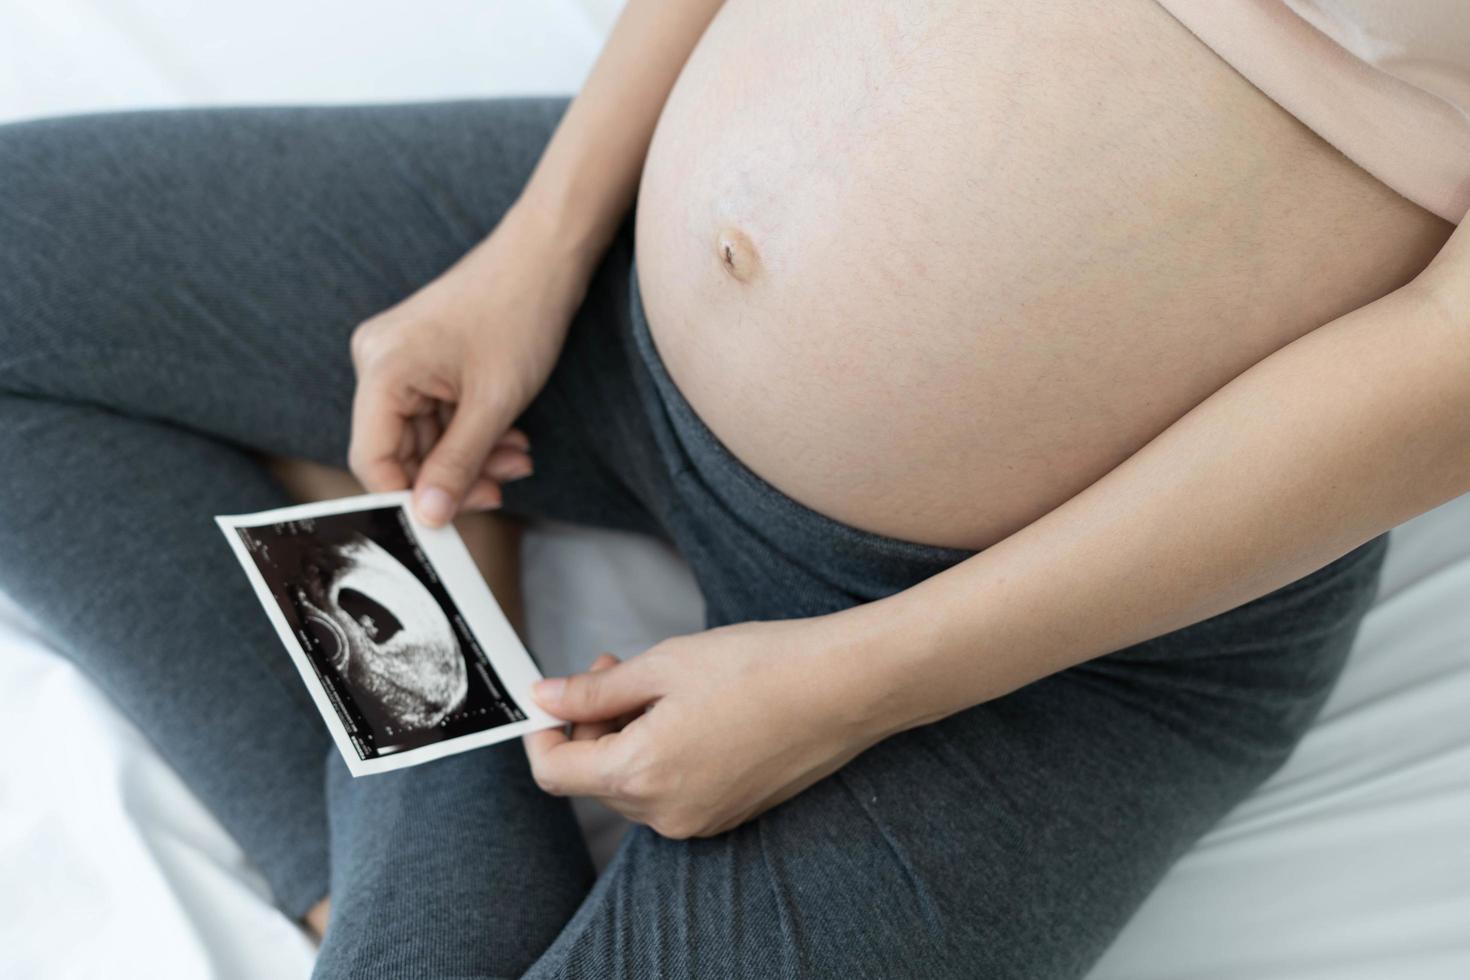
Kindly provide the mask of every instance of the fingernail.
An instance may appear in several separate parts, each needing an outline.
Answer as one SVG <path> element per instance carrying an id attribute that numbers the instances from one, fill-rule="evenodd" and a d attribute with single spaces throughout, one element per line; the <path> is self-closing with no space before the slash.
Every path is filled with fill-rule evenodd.
<path id="1" fill-rule="evenodd" d="M 533 472 L 533 464 L 528 460 L 519 460 L 506 468 L 505 476 L 503 478 L 504 482 L 508 482 L 530 476 Z"/>
<path id="2" fill-rule="evenodd" d="M 533 686 L 533 693 L 541 700 L 554 704 L 560 700 L 565 686 L 565 680 L 561 678 L 550 678 L 537 681 Z"/>
<path id="3" fill-rule="evenodd" d="M 453 503 L 447 492 L 437 487 L 430 487 L 420 493 L 418 499 L 418 509 L 421 519 L 432 525 L 440 525 L 446 523 L 453 515 Z"/>

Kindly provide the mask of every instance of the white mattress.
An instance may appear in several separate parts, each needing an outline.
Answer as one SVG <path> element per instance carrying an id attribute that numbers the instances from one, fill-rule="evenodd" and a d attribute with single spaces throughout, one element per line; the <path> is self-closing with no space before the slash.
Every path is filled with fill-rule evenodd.
<path id="1" fill-rule="evenodd" d="M 1395 531 L 1381 599 L 1367 619 L 1348 671 L 1321 720 L 1283 771 L 1218 827 L 1176 867 L 1092 975 L 1092 980 L 1465 980 L 1470 977 L 1470 570 L 1470 499 L 1464 497 Z M 274 912 L 237 848 L 143 740 L 26 622 L 23 612 L 0 601 L 0 713 L 21 736 L 0 761 L 0 973 L 7 978 L 292 978 L 309 974 L 313 949 L 300 932 Z M 265 0 L 234 6 L 173 0 L 0 0 L 0 119 L 83 109 L 213 102 L 346 101 L 573 90 L 585 73 L 621 0 L 440 0 L 409 5 L 393 0 Z M 699 628 L 701 599 L 683 564 L 661 544 L 631 536 L 548 523 L 528 537 L 525 572 L 533 643 L 541 655 L 570 669 L 604 649 L 630 655 L 665 635 Z M 585 815 L 599 855 L 608 854 L 619 828 L 589 811 Z"/>

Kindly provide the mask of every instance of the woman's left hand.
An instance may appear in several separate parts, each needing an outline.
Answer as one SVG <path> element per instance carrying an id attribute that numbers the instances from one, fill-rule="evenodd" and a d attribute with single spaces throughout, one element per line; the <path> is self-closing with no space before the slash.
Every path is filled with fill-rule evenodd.
<path id="1" fill-rule="evenodd" d="M 575 723 L 570 736 L 561 728 L 536 731 L 523 739 L 535 779 L 545 791 L 558 795 L 596 797 L 626 816 L 672 838 L 706 836 L 732 829 L 831 773 L 895 728 L 884 726 L 875 709 L 880 700 L 864 689 L 861 652 L 850 625 L 837 616 L 742 623 L 669 639 L 622 663 L 605 653 L 589 672 L 537 682 L 533 692 L 544 710 Z"/>

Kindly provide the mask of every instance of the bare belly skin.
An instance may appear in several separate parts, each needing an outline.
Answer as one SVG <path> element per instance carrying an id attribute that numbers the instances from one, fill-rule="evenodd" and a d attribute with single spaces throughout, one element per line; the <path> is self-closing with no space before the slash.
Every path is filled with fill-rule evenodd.
<path id="1" fill-rule="evenodd" d="M 752 470 L 804 505 L 865 530 L 930 544 L 983 549 L 1087 487 L 1226 382 L 1286 343 L 1410 280 L 1452 230 L 1360 170 L 1251 86 L 1150 0 L 1072 0 L 1019 4 L 1007 0 L 727 1 L 686 65 L 659 120 L 641 181 L 636 222 L 639 281 L 655 342 L 677 384 L 714 433 Z"/>

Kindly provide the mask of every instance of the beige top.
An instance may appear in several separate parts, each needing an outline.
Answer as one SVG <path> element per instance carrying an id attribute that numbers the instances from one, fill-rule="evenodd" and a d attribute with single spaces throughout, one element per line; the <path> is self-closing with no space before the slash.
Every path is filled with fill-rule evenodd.
<path id="1" fill-rule="evenodd" d="M 1456 224 L 1470 211 L 1470 0 L 1157 0 L 1171 14 L 1253 84 L 1350 159 L 1413 202 Z"/>

